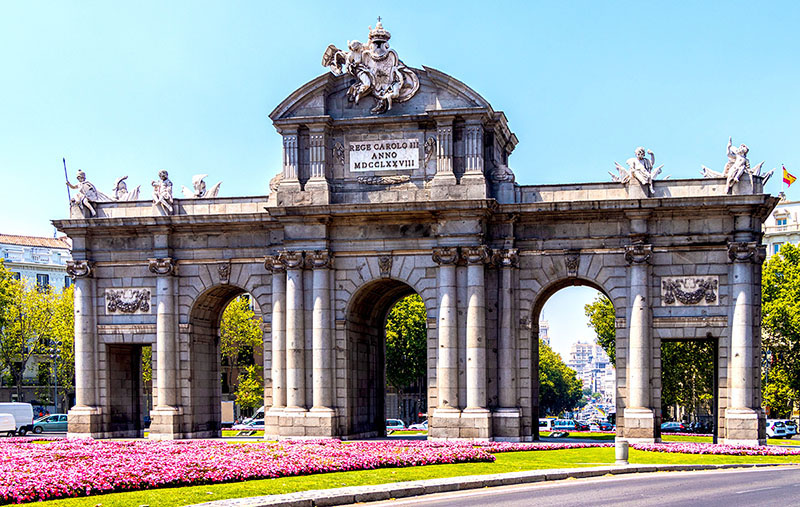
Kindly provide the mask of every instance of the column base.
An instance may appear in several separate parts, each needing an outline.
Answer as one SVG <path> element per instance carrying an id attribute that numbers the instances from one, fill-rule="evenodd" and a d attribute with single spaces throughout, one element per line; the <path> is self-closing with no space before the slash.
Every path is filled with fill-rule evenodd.
<path id="1" fill-rule="evenodd" d="M 461 412 L 459 409 L 451 407 L 443 407 L 434 409 L 429 419 L 428 440 L 447 440 L 459 438 L 460 420 Z"/>
<path id="2" fill-rule="evenodd" d="M 325 407 L 316 407 L 309 410 L 299 407 L 271 408 L 265 415 L 265 440 L 316 438 L 339 438 L 339 422 L 335 410 Z"/>
<path id="3" fill-rule="evenodd" d="M 725 427 L 724 436 L 721 440 L 721 443 L 728 445 L 759 446 L 767 444 L 765 427 L 766 423 L 765 417 L 762 411 L 745 408 L 729 408 L 725 410 Z"/>
<path id="4" fill-rule="evenodd" d="M 492 413 L 492 428 L 493 440 L 498 441 L 520 442 L 522 438 L 521 431 L 521 411 L 517 408 L 499 408 Z"/>
<path id="5" fill-rule="evenodd" d="M 646 408 L 624 408 L 624 427 L 620 438 L 631 443 L 653 443 L 661 441 L 660 437 L 657 437 L 656 418 L 653 410 Z"/>
<path id="6" fill-rule="evenodd" d="M 81 406 L 74 406 L 68 412 L 68 425 L 67 438 L 103 438 L 107 435 L 103 431 L 102 416 L 102 412 L 99 407 Z"/>
<path id="7" fill-rule="evenodd" d="M 315 205 L 325 205 L 330 204 L 330 187 L 326 178 L 311 178 L 306 183 L 304 189 L 306 193 L 311 194 L 306 200 L 310 200 L 310 204 Z"/>
<path id="8" fill-rule="evenodd" d="M 490 440 L 492 436 L 492 414 L 488 409 L 482 408 L 465 408 L 461 414 L 461 420 L 460 437 L 465 439 L 480 440 Z"/>
<path id="9" fill-rule="evenodd" d="M 482 172 L 475 172 L 473 173 L 465 173 L 461 178 L 460 182 L 461 186 L 467 187 L 466 194 L 466 198 L 471 199 L 480 199 L 488 197 L 486 179 Z"/>
<path id="10" fill-rule="evenodd" d="M 149 439 L 154 440 L 170 440 L 182 438 L 181 427 L 183 412 L 180 407 L 162 406 L 156 406 L 151 412 L 151 424 L 149 430 Z"/>
<path id="11" fill-rule="evenodd" d="M 447 200 L 458 197 L 458 191 L 460 188 L 458 187 L 456 177 L 451 171 L 450 173 L 437 173 L 431 181 L 431 199 L 436 201 Z"/>

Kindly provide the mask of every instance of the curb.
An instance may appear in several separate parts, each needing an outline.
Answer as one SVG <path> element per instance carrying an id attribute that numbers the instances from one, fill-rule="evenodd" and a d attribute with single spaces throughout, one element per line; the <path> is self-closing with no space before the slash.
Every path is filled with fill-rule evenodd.
<path id="1" fill-rule="evenodd" d="M 609 474 L 616 475 L 670 471 L 693 471 L 784 466 L 788 464 L 774 464 L 762 463 L 757 464 L 683 465 L 636 465 L 581 468 L 539 470 L 488 475 L 478 475 L 402 482 L 385 484 L 306 491 L 286 494 L 221 500 L 195 504 L 196 507 L 325 507 L 365 502 L 369 502 L 464 490 L 562 480 L 570 478 L 586 478 L 603 476 Z"/>

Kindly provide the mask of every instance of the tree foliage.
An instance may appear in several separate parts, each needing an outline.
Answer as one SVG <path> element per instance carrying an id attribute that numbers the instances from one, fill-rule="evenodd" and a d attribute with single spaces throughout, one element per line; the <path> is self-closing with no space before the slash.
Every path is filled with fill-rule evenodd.
<path id="1" fill-rule="evenodd" d="M 539 405 L 542 412 L 551 415 L 558 415 L 566 411 L 572 410 L 578 406 L 583 396 L 582 382 L 577 378 L 575 371 L 567 367 L 559 355 L 554 352 L 549 346 L 540 339 L 539 344 L 539 378 L 540 382 L 539 395 Z"/>
<path id="2" fill-rule="evenodd" d="M 228 369 L 227 374 L 232 377 L 233 368 L 252 364 L 252 351 L 263 346 L 263 334 L 260 327 L 258 318 L 250 305 L 249 295 L 241 295 L 230 302 L 223 312 L 220 324 L 220 347 L 222 356 L 227 360 Z M 233 378 L 228 378 L 228 385 L 234 385 Z M 245 356 L 251 360 L 244 360 Z"/>
<path id="3" fill-rule="evenodd" d="M 714 358 L 715 348 L 712 341 L 666 341 L 661 343 L 662 384 L 662 414 L 667 414 L 670 406 L 684 407 L 687 412 L 696 414 L 704 410 L 710 412 L 713 398 L 714 376 Z"/>
<path id="4" fill-rule="evenodd" d="M 772 256 L 765 264 L 762 271 L 762 344 L 765 357 L 764 372 L 765 381 L 762 385 L 764 404 L 774 415 L 787 416 L 791 405 L 799 401 L 800 389 L 800 247 L 790 244 L 784 244 L 777 255 Z"/>
<path id="5" fill-rule="evenodd" d="M 236 400 L 240 407 L 249 410 L 262 406 L 264 403 L 264 394 L 263 367 L 255 365 L 246 366 L 244 372 L 239 374 L 238 385 L 236 391 Z"/>
<path id="6" fill-rule="evenodd" d="M 426 329 L 427 317 L 423 301 L 418 294 L 413 294 L 402 299 L 390 310 L 386 325 L 386 377 L 389 384 L 401 391 L 416 383 L 426 375 L 427 342 L 427 333 Z"/>
<path id="7" fill-rule="evenodd" d="M 595 330 L 597 344 L 602 347 L 608 356 L 612 365 L 616 366 L 615 341 L 616 336 L 615 319 L 615 314 L 612 302 L 605 296 L 601 294 L 597 296 L 593 302 L 584 306 L 585 314 L 589 319 L 589 326 Z"/>

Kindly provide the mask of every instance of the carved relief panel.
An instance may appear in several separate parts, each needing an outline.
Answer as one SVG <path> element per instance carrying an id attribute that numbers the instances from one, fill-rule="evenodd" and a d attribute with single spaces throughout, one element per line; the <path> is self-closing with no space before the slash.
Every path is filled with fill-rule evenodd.
<path id="1" fill-rule="evenodd" d="M 683 277 L 664 277 L 661 281 L 661 294 L 662 306 L 710 306 L 719 304 L 718 297 L 718 276 L 685 276 Z"/>
<path id="2" fill-rule="evenodd" d="M 128 314 L 132 315 L 139 314 L 149 314 L 151 309 L 151 291 L 147 288 L 131 288 L 127 289 L 105 289 L 106 309 L 106 314 Z"/>

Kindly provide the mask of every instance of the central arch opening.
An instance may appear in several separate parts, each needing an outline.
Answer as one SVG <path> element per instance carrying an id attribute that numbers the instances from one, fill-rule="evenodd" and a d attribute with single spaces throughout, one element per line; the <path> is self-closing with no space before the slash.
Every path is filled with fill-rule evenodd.
<path id="1" fill-rule="evenodd" d="M 410 337 L 405 335 L 419 331 L 414 323 L 421 314 L 426 353 L 422 369 L 427 372 L 429 361 L 427 351 L 427 322 L 424 304 L 418 297 L 408 298 L 417 294 L 411 286 L 398 280 L 384 279 L 371 282 L 360 289 L 353 297 L 347 313 L 346 325 L 348 374 L 348 412 L 350 423 L 347 433 L 350 438 L 364 438 L 385 436 L 387 432 L 387 419 L 401 419 L 405 425 L 416 422 L 419 413 L 427 413 L 427 377 L 424 373 L 415 380 L 403 377 L 415 377 L 410 358 L 403 359 L 401 351 L 396 351 L 387 362 L 387 321 L 392 311 L 392 324 L 388 330 L 389 339 L 403 341 Z M 397 313 L 409 314 L 410 318 L 406 323 L 397 324 Z M 387 382 L 387 363 L 392 369 L 391 382 Z"/>

